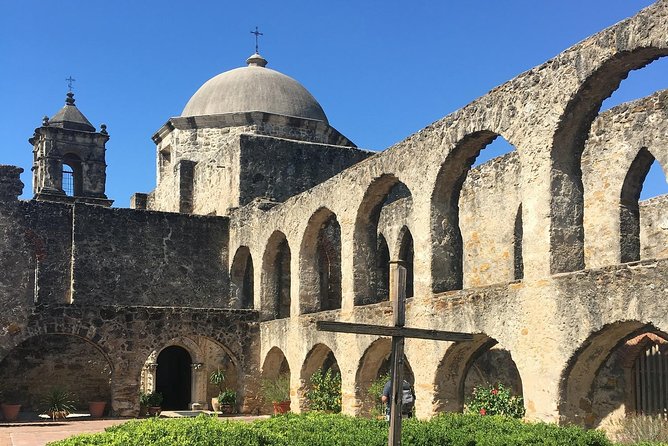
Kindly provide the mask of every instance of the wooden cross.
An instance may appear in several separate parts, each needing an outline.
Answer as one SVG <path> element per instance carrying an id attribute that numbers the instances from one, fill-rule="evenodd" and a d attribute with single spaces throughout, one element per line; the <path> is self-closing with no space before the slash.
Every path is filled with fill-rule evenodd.
<path id="1" fill-rule="evenodd" d="M 258 28 L 256 25 L 255 31 L 251 31 L 250 33 L 255 35 L 255 52 L 257 55 L 258 51 L 259 36 L 263 35 L 263 33 L 258 31 L 260 30 Z"/>
<path id="2" fill-rule="evenodd" d="M 392 362 L 391 378 L 392 386 L 392 405 L 390 409 L 390 422 L 388 442 L 388 446 L 401 446 L 401 411 L 402 401 L 404 344 L 405 338 L 414 338 L 447 341 L 473 341 L 473 336 L 467 333 L 411 328 L 405 327 L 406 268 L 401 265 L 402 261 L 390 261 L 390 298 L 393 309 L 393 327 L 375 325 L 326 321 L 317 321 L 316 326 L 317 330 L 334 332 L 384 336 L 392 336 L 392 350 L 391 354 Z"/>

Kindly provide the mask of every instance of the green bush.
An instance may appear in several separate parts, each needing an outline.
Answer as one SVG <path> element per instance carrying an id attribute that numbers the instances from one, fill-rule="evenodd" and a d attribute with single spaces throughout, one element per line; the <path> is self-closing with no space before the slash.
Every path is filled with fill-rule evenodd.
<path id="1" fill-rule="evenodd" d="M 189 419 L 162 419 L 154 418 L 142 421 L 133 421 L 109 428 L 103 433 L 82 435 L 51 444 L 55 446 L 83 446 L 102 445 L 135 446 L 165 446 L 169 445 L 198 446 L 386 446 L 388 425 L 384 420 L 373 420 L 340 415 L 311 412 L 303 415 L 288 414 L 250 423 L 229 421 L 205 416 Z M 507 446 L 534 445 L 565 446 L 612 446 L 611 442 L 600 431 L 588 431 L 575 427 L 563 427 L 542 423 L 530 424 L 510 417 L 445 414 L 428 421 L 406 419 L 403 423 L 402 445 L 407 446 Z"/>
<path id="2" fill-rule="evenodd" d="M 322 369 L 318 369 L 310 378 L 310 385 L 306 395 L 310 410 L 327 411 L 337 413 L 341 412 L 341 376 L 339 372 L 334 372 L 329 368 L 324 374 Z"/>
<path id="3" fill-rule="evenodd" d="M 369 387 L 367 393 L 369 398 L 374 404 L 369 414 L 373 417 L 384 416 L 385 412 L 385 405 L 381 399 L 385 385 L 391 378 L 389 371 L 374 380 Z"/>
<path id="4" fill-rule="evenodd" d="M 526 414 L 522 397 L 511 395 L 510 389 L 499 383 L 495 386 L 483 386 L 474 388 L 472 397 L 466 405 L 465 411 L 466 413 L 482 415 L 501 415 L 516 418 L 521 418 Z"/>

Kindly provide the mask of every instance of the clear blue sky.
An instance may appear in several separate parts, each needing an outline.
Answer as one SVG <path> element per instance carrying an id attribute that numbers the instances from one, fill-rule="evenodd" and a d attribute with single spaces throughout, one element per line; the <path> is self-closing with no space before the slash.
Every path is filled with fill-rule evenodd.
<path id="1" fill-rule="evenodd" d="M 298 79 L 321 103 L 332 125 L 362 148 L 381 150 L 464 105 L 498 85 L 543 62 L 577 42 L 653 3 L 649 0 L 575 0 L 359 1 L 219 1 L 119 0 L 112 2 L 77 0 L 62 2 L 4 0 L 0 20 L 0 84 L 4 105 L 0 110 L 0 163 L 24 167 L 25 198 L 31 196 L 31 148 L 27 141 L 44 115 L 52 116 L 64 103 L 67 76 L 74 76 L 77 105 L 95 126 L 106 122 L 111 138 L 107 146 L 107 195 L 116 201 L 115 206 L 127 207 L 132 192 L 148 192 L 155 187 L 155 147 L 150 138 L 169 117 L 179 115 L 190 96 L 208 79 L 221 72 L 243 65 L 255 46 L 250 31 L 257 25 L 264 34 L 259 48 L 270 67 Z M 659 89 L 668 88 L 668 61 L 660 60 L 631 75 L 604 107 L 644 96 Z M 645 184 L 644 197 L 667 192 L 665 177 L 655 168 Z"/>

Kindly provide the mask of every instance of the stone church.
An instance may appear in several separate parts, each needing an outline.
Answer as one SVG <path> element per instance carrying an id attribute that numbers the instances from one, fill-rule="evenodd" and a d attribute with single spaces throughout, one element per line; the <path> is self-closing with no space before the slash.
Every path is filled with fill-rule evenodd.
<path id="1" fill-rule="evenodd" d="M 638 201 L 646 174 L 655 161 L 668 170 L 668 89 L 600 113 L 601 105 L 630 73 L 668 54 L 668 1 L 660 0 L 637 14 L 583 41 L 379 153 L 363 151 L 330 124 L 320 104 L 298 81 L 271 69 L 264 57 L 254 53 L 243 66 L 211 78 L 191 97 L 180 116 L 170 118 L 155 133 L 157 187 L 151 192 L 134 194 L 130 209 L 115 208 L 105 192 L 107 128 L 92 126 L 69 93 L 62 109 L 39 125 L 29 140 L 33 151 L 33 200 L 21 200 L 20 168 L 0 165 L 0 381 L 5 395 L 12 394 L 28 412 L 56 385 L 75 393 L 78 402 L 106 398 L 117 416 L 137 415 L 140 391 L 161 390 L 165 409 L 186 409 L 194 403 L 205 405 L 218 392 L 207 378 L 218 367 L 226 372 L 225 386 L 236 391 L 241 413 L 265 412 L 259 388 L 260 379 L 290 376 L 292 411 L 307 410 L 305 395 L 311 374 L 323 367 L 341 371 L 343 413 L 364 416 L 374 404 L 368 393 L 369 384 L 388 369 L 389 338 L 316 331 L 315 322 L 326 320 L 390 325 L 389 261 L 402 261 L 407 269 L 407 326 L 473 333 L 473 342 L 444 342 L 410 339 L 405 344 L 405 372 L 416 389 L 416 416 L 426 418 L 443 411 L 461 411 L 474 385 L 503 382 L 524 399 L 527 419 L 597 426 L 628 413 L 668 414 L 668 195 Z M 507 154 L 475 166 L 476 156 L 498 137 L 515 148 Z"/>

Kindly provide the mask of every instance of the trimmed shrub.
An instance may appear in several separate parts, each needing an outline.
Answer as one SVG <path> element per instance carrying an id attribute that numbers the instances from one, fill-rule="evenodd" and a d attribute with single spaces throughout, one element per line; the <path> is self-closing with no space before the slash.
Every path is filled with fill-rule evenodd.
<path id="1" fill-rule="evenodd" d="M 388 424 L 384 421 L 312 412 L 300 415 L 288 414 L 250 423 L 227 421 L 203 415 L 193 419 L 152 419 L 130 422 L 109 428 L 104 433 L 83 435 L 54 443 L 54 446 L 83 446 L 102 445 L 135 446 L 165 446 L 169 445 L 194 446 L 383 446 L 387 444 Z M 611 442 L 600 431 L 588 431 L 575 427 L 562 427 L 543 423 L 529 424 L 516 419 L 498 416 L 480 416 L 456 414 L 444 414 L 426 422 L 408 418 L 403 424 L 402 445 L 407 446 L 507 446 L 532 445 L 567 446 L 611 446 Z"/>

